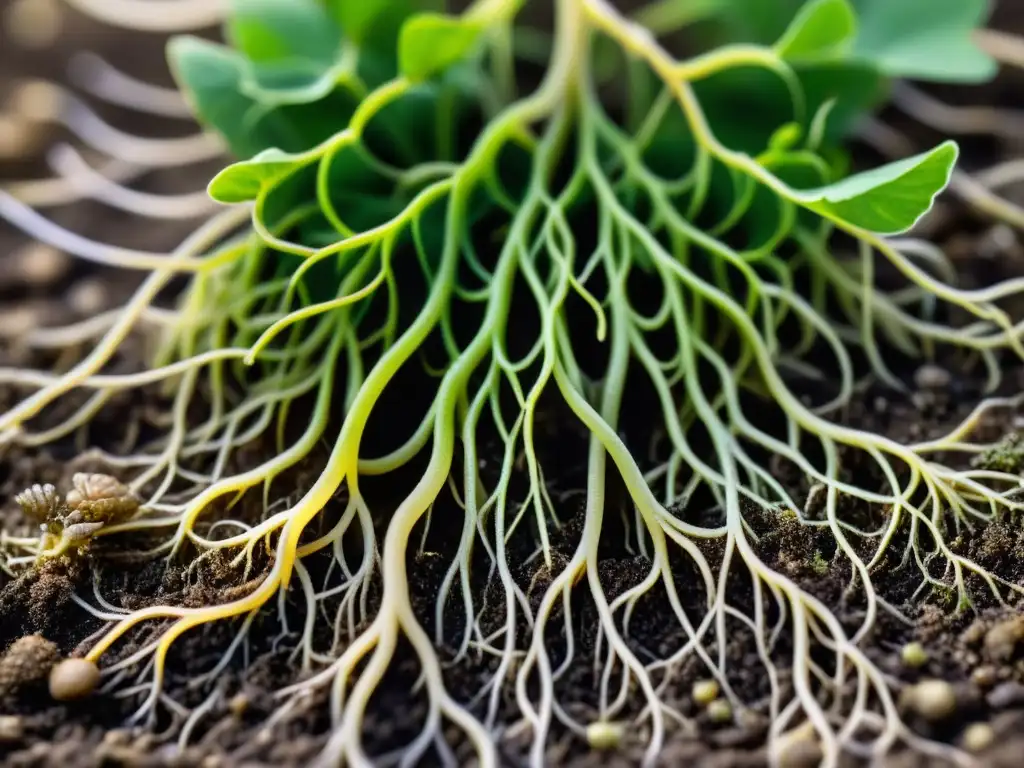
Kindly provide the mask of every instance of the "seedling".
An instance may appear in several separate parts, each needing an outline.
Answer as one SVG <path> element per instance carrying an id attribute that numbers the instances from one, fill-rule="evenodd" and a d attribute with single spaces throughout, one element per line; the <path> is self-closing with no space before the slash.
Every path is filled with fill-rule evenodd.
<path id="1" fill-rule="evenodd" d="M 0 418 L 0 440 L 42 443 L 77 430 L 114 393 L 166 381 L 172 403 L 165 438 L 115 460 L 138 470 L 130 485 L 151 513 L 92 530 L 91 536 L 167 531 L 160 553 L 227 552 L 247 571 L 257 546 L 271 549 L 271 565 L 244 596 L 201 607 L 154 605 L 119 617 L 85 657 L 102 664 L 131 630 L 154 620 L 167 621 L 157 641 L 114 665 L 148 662 L 150 687 L 135 719 L 152 718 L 161 699 L 168 652 L 181 634 L 210 622 L 251 618 L 292 587 L 307 611 L 295 650 L 306 676 L 279 694 L 284 718 L 295 698 L 316 687 L 329 690 L 333 726 L 323 764 L 367 765 L 361 732 L 367 707 L 404 637 L 418 656 L 429 716 L 401 759 L 411 764 L 443 740 L 445 719 L 461 730 L 485 768 L 498 765 L 501 733 L 529 733 L 529 763 L 542 766 L 555 727 L 593 735 L 593 727 L 574 719 L 560 682 L 573 654 L 570 592 L 585 592 L 597 610 L 598 722 L 637 723 L 646 739 L 645 762 L 653 765 L 679 713 L 665 694 L 682 662 L 695 661 L 720 688 L 707 713 L 717 723 L 754 704 L 729 683 L 727 618 L 753 628 L 766 680 L 778 680 L 777 632 L 760 607 L 749 616 L 726 588 L 730 574 L 747 573 L 756 606 L 772 605 L 790 630 L 788 686 L 771 685 L 769 746 L 777 755 L 782 734 L 809 722 L 827 766 L 848 751 L 877 758 L 899 742 L 948 758 L 955 748 L 922 740 L 902 723 L 886 676 L 861 648 L 886 604 L 875 591 L 872 570 L 892 556 L 919 575 L 922 592 L 947 591 L 956 606 L 969 607 L 972 583 L 1001 601 L 1021 589 L 950 549 L 949 536 L 1020 508 L 1016 474 L 964 467 L 948 457 L 978 452 L 967 438 L 989 402 L 946 436 L 908 445 L 837 422 L 855 392 L 855 351 L 881 383 L 906 388 L 887 360 L 889 350 L 924 359 L 945 347 L 986 368 L 990 389 L 1000 384 L 1002 355 L 1024 356 L 1020 329 L 1001 304 L 1022 291 L 1020 281 L 970 291 L 952 285 L 946 258 L 909 234 L 950 181 L 959 152 L 954 142 L 852 175 L 843 138 L 885 98 L 894 76 L 977 82 L 993 74 L 995 63 L 969 42 L 984 2 L 814 0 L 805 4 L 735 0 L 692 4 L 722 44 L 683 59 L 655 36 L 693 23 L 677 3 L 651 3 L 627 19 L 606 0 L 556 0 L 553 35 L 531 33 L 521 1 L 483 0 L 456 17 L 427 2 L 238 0 L 226 12 L 226 47 L 188 36 L 171 42 L 170 62 L 193 113 L 239 158 L 210 181 L 209 194 L 224 206 L 170 255 L 107 247 L 57 229 L 10 196 L 0 198 L 0 214 L 69 253 L 149 274 L 123 310 L 36 336 L 52 347 L 98 338 L 91 351 L 64 375 L 5 370 L 2 377 L 34 391 Z M 852 633 L 816 596 L 763 561 L 746 521 L 752 509 L 785 510 L 835 539 L 834 573 L 846 567 L 866 609 Z M 558 398 L 587 435 L 584 524 L 576 550 L 560 558 L 549 540 L 563 517 L 547 481 L 541 398 Z M 409 556 L 449 487 L 461 510 L 457 547 L 437 596 L 434 638 L 414 614 Z M 615 473 L 631 502 L 629 543 L 650 565 L 645 579 L 610 599 L 598 576 L 598 553 L 607 515 L 606 480 Z M 641 656 L 629 640 L 628 621 L 643 596 L 656 589 L 686 642 L 664 658 Z M 445 686 L 439 647 L 448 642 L 458 661 L 480 650 L 501 660 L 475 702 L 455 701 Z M 367 455 L 386 397 L 410 371 L 437 388 L 417 417 L 387 413 L 388 452 Z M 650 397 L 664 434 L 651 461 L 621 435 L 623 406 L 633 397 Z M 150 370 L 114 376 L 103 369 L 131 331 L 157 325 L 163 342 Z M 819 491 L 820 513 L 811 519 L 768 467 L 772 455 L 796 466 Z M 314 455 L 323 442 L 331 452 L 297 499 L 271 483 Z M 397 506 L 371 510 L 368 477 L 417 477 Z M 49 406 L 79 388 L 94 396 L 69 419 L 40 433 L 32 427 Z M 534 547 L 540 599 L 528 599 L 509 542 L 525 535 Z M 705 594 L 703 613 L 684 607 L 671 559 L 687 557 Z M 854 528 L 839 512 L 839 496 L 889 510 L 876 531 Z M 851 452 L 876 467 L 884 487 L 862 487 L 843 479 L 839 456 Z M 132 151 L 168 165 L 175 150 L 206 157 L 210 143 L 201 137 L 188 144 L 132 144 Z M 837 384 L 831 401 L 805 404 L 786 370 Z M 262 490 L 264 514 L 255 520 L 234 519 L 219 502 Z M 487 630 L 475 581 L 485 573 L 504 619 L 500 631 Z M 261 436 L 278 445 L 270 459 L 236 469 L 229 461 Z M 155 307 L 159 293 L 182 274 L 190 279 L 175 311 Z M 691 523 L 685 511 L 700 496 L 712 500 L 718 522 Z M 564 619 L 570 657 L 556 666 L 549 638 Z M 318 553 L 333 560 L 326 584 L 315 584 L 305 563 Z M 906 280 L 899 289 L 883 288 L 874 277 L 881 262 Z M 500 444 L 498 468 L 482 471 L 482 446 L 489 437 Z M 313 404 L 299 435 L 287 428 L 295 402 Z M 955 328 L 938 321 L 936 307 L 956 310 L 971 321 Z M 719 540 L 722 562 L 713 567 L 699 541 Z M 772 411 L 785 429 L 767 432 L 754 412 Z M 459 612 L 464 632 L 448 638 L 447 610 Z M 337 522 L 321 527 L 332 500 L 341 500 Z M 187 416 L 202 394 L 206 420 Z M 38 541 L 10 539 L 7 547 L 38 548 Z M 152 207 L 153 197 L 131 197 L 131 206 Z M 777 30 L 739 29 L 762 19 Z M 336 630 L 316 632 L 327 612 Z M 751 90 L 751 69 L 767 78 Z M 828 653 L 835 675 L 817 665 Z M 382 542 L 373 526 L 388 518 Z"/>

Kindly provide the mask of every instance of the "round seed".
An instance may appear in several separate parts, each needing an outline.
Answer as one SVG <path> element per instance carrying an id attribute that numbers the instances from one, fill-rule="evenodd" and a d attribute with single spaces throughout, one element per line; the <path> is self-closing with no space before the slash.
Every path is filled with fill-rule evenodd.
<path id="1" fill-rule="evenodd" d="M 99 684 L 100 674 L 98 667 L 94 662 L 80 658 L 71 658 L 63 661 L 56 665 L 50 673 L 49 688 L 51 696 L 58 701 L 72 701 L 82 699 L 91 695 Z"/>
<path id="2" fill-rule="evenodd" d="M 702 680 L 694 683 L 691 693 L 693 700 L 699 707 L 703 708 L 707 707 L 718 698 L 720 691 L 718 683 L 713 680 Z"/>
<path id="3" fill-rule="evenodd" d="M 926 665 L 929 660 L 929 655 L 921 643 L 917 642 L 911 642 L 904 646 L 901 653 L 902 660 L 905 666 L 914 669 L 918 669 Z"/>

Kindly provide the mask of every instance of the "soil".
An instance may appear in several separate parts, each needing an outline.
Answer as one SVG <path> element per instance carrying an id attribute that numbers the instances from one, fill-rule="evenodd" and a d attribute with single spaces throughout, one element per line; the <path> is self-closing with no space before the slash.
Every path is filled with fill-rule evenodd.
<path id="1" fill-rule="evenodd" d="M 222 673 L 222 700 L 198 726 L 187 750 L 178 751 L 173 719 L 161 719 L 149 729 L 124 726 L 139 700 L 103 695 L 78 703 L 54 704 L 41 672 L 56 654 L 71 654 L 102 626 L 71 599 L 75 591 L 90 592 L 94 581 L 108 599 L 129 608 L 158 601 L 195 605 L 241 588 L 232 572 L 214 560 L 196 574 L 162 563 L 122 562 L 107 556 L 49 565 L 13 579 L 0 574 L 0 683 L 0 761 L 7 766 L 304 766 L 322 746 L 329 723 L 324 697 L 312 696 L 283 724 L 269 730 L 264 723 L 274 707 L 273 692 L 299 679 L 298 668 L 276 642 L 280 630 L 275 610 L 257 620 L 249 634 L 248 667 L 235 662 Z M 933 677 L 951 683 L 957 700 L 951 714 L 936 721 L 907 716 L 920 733 L 945 741 L 961 743 L 975 723 L 991 724 L 996 738 L 978 759 L 985 766 L 1018 766 L 1024 747 L 1024 663 L 1016 655 L 1024 630 L 1014 611 L 978 603 L 977 612 L 955 613 L 934 596 L 910 605 L 909 575 L 894 567 L 880 569 L 876 586 L 883 599 L 910 612 L 913 627 L 883 616 L 864 651 L 902 687 Z M 18 328 L 70 320 L 119 304 L 138 279 L 57 258 L 52 269 L 38 269 L 39 256 L 20 235 L 4 225 L 0 229 L 0 365 L 55 362 L 30 355 L 17 345 Z M 961 370 L 957 361 L 943 361 L 940 371 L 901 371 L 911 386 L 903 395 L 876 388 L 860 394 L 844 415 L 846 423 L 905 440 L 939 432 L 978 403 L 982 384 L 976 371 Z M 159 395 L 118 400 L 83 436 L 39 450 L 10 449 L 0 455 L 0 527 L 18 520 L 13 495 L 34 482 L 67 482 L 72 472 L 89 469 L 88 447 L 114 445 L 148 424 Z M 167 80 L 155 49 L 161 41 L 99 28 L 64 10 L 64 29 L 55 47 L 30 52 L 0 39 L 0 106 L 24 76 L 64 80 L 73 52 L 93 49 L 147 77 Z M 763 558 L 834 609 L 843 622 L 853 626 L 859 617 L 856 601 L 847 599 L 848 572 L 831 561 L 832 540 L 808 527 L 750 516 Z M 662 764 L 729 767 L 765 765 L 765 721 L 717 726 L 701 714 L 698 734 L 669 738 Z M 951 204 L 936 236 L 958 254 L 965 282 L 983 284 L 1024 270 L 1024 254 L 1018 241 L 994 243 L 988 228 Z M 367 716 L 365 739 L 370 752 L 385 752 L 416 733 L 425 706 L 411 691 L 418 672 L 410 649 L 403 649 Z M 187 225 L 150 226 L 97 205 L 77 204 L 49 213 L 74 230 L 123 245 L 158 250 L 179 241 Z M 166 690 L 178 701 L 199 705 L 187 682 L 217 662 L 237 628 L 215 624 L 183 636 L 171 656 Z M 1009 519 L 961 542 L 963 552 L 1008 580 L 1024 585 L 1024 531 Z M 617 751 L 599 752 L 564 732 L 547 755 L 550 766 L 636 766 L 643 748 L 626 737 Z M 555 552 L 568 557 L 580 535 L 582 516 L 577 494 L 585 475 L 581 464 L 560 462 L 562 469 L 550 482 L 561 492 L 564 525 L 553 542 Z M 738 628 L 729 643 L 731 683 L 749 695 L 767 688 L 750 634 Z M 646 561 L 611 542 L 602 551 L 601 580 L 611 598 L 646 575 Z M 591 605 L 573 605 L 581 660 L 568 682 L 573 700 L 593 698 Z M 0 161 L 0 182 L 45 175 L 44 150 L 67 137 L 54 130 L 40 132 L 17 158 Z M 650 649 L 679 646 L 663 623 L 656 594 L 642 603 L 631 626 L 636 642 Z M 416 605 L 428 625 L 446 558 L 424 553 L 414 556 Z M 559 455 L 577 455 L 582 436 L 570 415 L 551 403 L 545 411 L 549 444 Z M 1019 108 L 1021 78 L 1010 75 L 980 92 L 944 91 L 943 97 Z M 487 670 L 471 660 L 448 668 L 446 682 L 456 700 L 471 699 Z M 1019 149 L 1010 143 L 968 142 L 965 164 L 979 166 Z M 146 181 L 152 190 L 201 187 L 204 172 L 166 171 Z M 685 714 L 694 714 L 689 692 L 697 670 L 684 668 L 668 694 Z M 109 117 L 129 131 L 168 134 L 165 124 L 149 125 L 130 113 L 109 110 Z M 901 649 L 912 640 L 923 644 L 929 659 L 913 669 L 901 659 Z M 279 481 L 303 489 L 322 454 Z M 940 765 L 909 752 L 897 752 L 885 764 L 896 767 Z M 986 437 L 994 440 L 1016 427 L 1002 413 L 985 425 Z M 115 365 L 136 369 L 143 345 L 132 343 Z M 1001 13 L 996 22 L 1004 29 L 1024 33 L 1024 16 Z M 781 463 L 772 468 L 785 483 L 805 494 L 801 479 Z M 452 544 L 433 530 L 430 548 L 444 556 Z M 1024 373 L 1009 371 L 1006 391 L 1019 391 Z M 0 408 L 6 408 L 19 393 L 0 387 Z M 509 744 L 508 766 L 524 764 L 515 744 Z M 146 644 L 150 630 L 131 635 L 131 648 Z M 791 764 L 813 766 L 818 760 L 812 751 Z M 683 601 L 700 602 L 702 594 L 683 591 Z M 544 579 L 525 565 L 519 577 Z M 737 596 L 749 588 L 737 580 Z M 712 563 L 721 553 L 707 548 Z"/>

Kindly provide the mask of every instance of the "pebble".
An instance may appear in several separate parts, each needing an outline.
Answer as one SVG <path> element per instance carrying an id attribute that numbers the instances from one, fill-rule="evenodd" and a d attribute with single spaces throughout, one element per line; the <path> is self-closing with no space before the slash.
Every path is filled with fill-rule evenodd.
<path id="1" fill-rule="evenodd" d="M 785 747 L 780 756 L 779 763 L 779 768 L 816 768 L 820 766 L 824 755 L 820 745 L 815 738 L 804 738 L 797 740 Z"/>
<path id="2" fill-rule="evenodd" d="M 7 7 L 3 20 L 8 36 L 19 46 L 29 49 L 40 49 L 50 47 L 56 42 L 62 27 L 62 15 L 60 6 L 56 0 L 15 0 Z"/>
<path id="3" fill-rule="evenodd" d="M 130 743 L 132 736 L 131 732 L 123 728 L 117 728 L 106 732 L 103 737 L 102 742 L 108 746 L 125 746 Z"/>
<path id="4" fill-rule="evenodd" d="M 249 707 L 250 703 L 249 697 L 242 693 L 238 693 L 231 698 L 227 703 L 227 708 L 235 718 L 241 718 Z"/>
<path id="5" fill-rule="evenodd" d="M 107 301 L 107 292 L 101 281 L 94 279 L 84 279 L 74 284 L 70 289 L 67 296 L 68 305 L 76 312 L 82 315 L 91 316 L 103 309 Z"/>
<path id="6" fill-rule="evenodd" d="M 957 708 L 957 699 L 956 692 L 953 686 L 947 682 L 940 680 L 927 680 L 917 684 L 905 692 L 905 701 L 914 712 L 924 719 L 930 722 L 939 722 L 947 719 L 955 713 Z"/>
<path id="7" fill-rule="evenodd" d="M 985 653 L 991 658 L 998 661 L 1009 661 L 1015 653 L 1018 646 L 1024 638 L 1024 617 L 1016 617 L 993 626 L 985 635 L 984 644 Z"/>
<path id="8" fill-rule="evenodd" d="M 976 646 L 983 642 L 986 634 L 986 628 L 984 624 L 980 622 L 974 622 L 962 633 L 961 638 L 964 643 L 969 646 Z"/>
<path id="9" fill-rule="evenodd" d="M 94 662 L 81 658 L 70 658 L 59 663 L 52 669 L 49 679 L 49 688 L 52 698 L 58 701 L 72 701 L 82 699 L 91 695 L 99 684 L 100 674 L 98 667 Z"/>
<path id="10" fill-rule="evenodd" d="M 42 313 L 37 306 L 22 305 L 17 307 L 0 310 L 0 338 L 7 339 L 17 339 L 27 334 L 42 325 Z"/>
<path id="11" fill-rule="evenodd" d="M 925 364 L 918 368 L 914 376 L 914 382 L 918 389 L 925 390 L 941 390 L 947 388 L 951 382 L 951 376 L 949 372 L 943 368 L 933 364 Z"/>
<path id="12" fill-rule="evenodd" d="M 1006 682 L 997 686 L 988 693 L 985 700 L 992 709 L 1006 709 L 1024 705 L 1024 685 L 1017 682 Z"/>
<path id="13" fill-rule="evenodd" d="M 33 152 L 34 146 L 32 131 L 28 123 L 15 115 L 0 113 L 0 159 L 7 160 L 19 159 Z"/>
<path id="14" fill-rule="evenodd" d="M 974 723 L 966 727 L 961 737 L 961 743 L 964 749 L 969 752 L 978 753 L 982 752 L 992 745 L 995 739 L 995 732 L 991 725 L 984 723 Z"/>
<path id="15" fill-rule="evenodd" d="M 21 717 L 12 715 L 2 715 L 0 718 L 0 743 L 7 743 L 20 741 L 24 734 L 24 724 Z"/>
<path id="16" fill-rule="evenodd" d="M 31 123 L 49 123 L 56 120 L 64 107 L 64 95 L 59 87 L 44 80 L 31 80 L 21 84 L 12 92 L 7 101 L 7 107 L 19 117 Z"/>
<path id="17" fill-rule="evenodd" d="M 71 260 L 68 256 L 57 249 L 44 243 L 34 242 L 19 249 L 13 256 L 17 263 L 18 274 L 24 282 L 32 286 L 46 287 L 60 281 L 71 269 Z"/>
<path id="18" fill-rule="evenodd" d="M 982 689 L 991 689 L 998 681 L 998 672 L 996 668 L 990 665 L 986 665 L 975 668 L 971 675 L 971 681 L 977 686 Z"/>

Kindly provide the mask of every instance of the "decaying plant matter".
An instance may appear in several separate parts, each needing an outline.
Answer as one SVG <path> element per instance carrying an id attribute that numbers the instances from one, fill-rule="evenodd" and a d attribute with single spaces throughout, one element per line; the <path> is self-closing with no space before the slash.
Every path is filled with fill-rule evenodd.
<path id="1" fill-rule="evenodd" d="M 552 39 L 522 24 L 530 3 L 483 0 L 458 17 L 424 10 L 430 3 L 338 3 L 237 1 L 226 19 L 231 49 L 186 36 L 171 43 L 171 62 L 192 110 L 241 159 L 212 180 L 210 194 L 225 204 L 171 254 L 143 253 L 92 242 L 53 226 L 28 207 L 46 199 L 37 186 L 0 196 L 0 216 L 82 258 L 148 274 L 125 307 L 66 328 L 39 330 L 30 341 L 51 348 L 96 339 L 89 353 L 64 374 L 5 369 L 1 379 L 31 392 L 0 418 L 0 440 L 31 445 L 53 441 L 86 423 L 115 393 L 166 381 L 171 401 L 164 437 L 130 455 L 107 456 L 147 512 L 117 519 L 61 518 L 94 536 L 161 535 L 152 557 L 227 552 L 245 582 L 258 548 L 270 548 L 269 567 L 245 596 L 202 607 L 90 608 L 112 624 L 87 654 L 100 663 L 143 622 L 165 622 L 156 642 L 104 668 L 107 675 L 138 667 L 147 686 L 138 719 L 160 707 L 167 654 L 181 634 L 209 622 L 238 619 L 241 639 L 255 616 L 288 589 L 306 604 L 296 648 L 307 677 L 281 693 L 281 716 L 309 688 L 329 688 L 333 726 L 322 764 L 370 765 L 360 734 L 366 710 L 403 637 L 416 650 L 430 707 L 420 736 L 400 753 L 403 766 L 429 752 L 454 763 L 441 723 L 455 723 L 485 766 L 497 766 L 501 739 L 527 734 L 530 763 L 540 766 L 554 727 L 605 735 L 616 722 L 636 723 L 653 764 L 670 732 L 693 725 L 665 696 L 682 666 L 696 660 L 723 700 L 716 710 L 726 720 L 753 706 L 771 717 L 770 746 L 777 757 L 794 727 L 811 727 L 830 766 L 844 753 L 877 756 L 900 744 L 958 759 L 954 748 L 921 739 L 902 723 L 888 679 L 861 648 L 882 610 L 900 615 L 877 594 L 871 575 L 880 564 L 913 570 L 924 593 L 942 592 L 963 610 L 980 594 L 1004 602 L 1023 590 L 954 551 L 957 533 L 1020 510 L 1018 474 L 969 464 L 990 447 L 969 441 L 984 412 L 1015 403 L 992 398 L 945 436 L 909 445 L 839 423 L 861 365 L 884 384 L 903 387 L 889 360 L 893 350 L 918 359 L 952 351 L 985 370 L 995 391 L 1007 360 L 1024 355 L 1023 326 L 1004 307 L 1024 290 L 1024 278 L 970 291 L 957 287 L 942 251 L 906 234 L 948 184 L 958 156 L 953 142 L 865 173 L 845 175 L 841 139 L 878 97 L 849 89 L 849 77 L 923 76 L 919 60 L 864 43 L 881 5 L 820 0 L 804 5 L 774 44 L 729 43 L 729 23 L 717 27 L 725 44 L 689 59 L 676 58 L 654 35 L 686 24 L 657 3 L 628 19 L 605 0 L 557 0 Z M 825 604 L 759 556 L 751 514 L 826 529 L 864 607 L 861 624 L 850 631 Z M 549 541 L 563 510 L 547 483 L 537 415 L 552 397 L 566 405 L 587 435 L 584 525 L 571 558 L 555 558 Z M 439 499 L 450 493 L 461 510 L 458 547 L 437 595 L 434 638 L 413 610 L 410 559 Z M 172 145 L 132 138 L 130 167 L 102 175 L 75 164 L 76 191 L 159 216 L 161 201 L 117 185 L 138 166 L 206 158 L 219 144 L 205 135 Z M 646 577 L 610 599 L 598 575 L 598 548 L 613 514 L 606 487 L 613 474 L 626 487 L 628 545 L 647 559 Z M 596 608 L 600 686 L 586 720 L 559 684 L 575 659 L 571 596 L 583 592 Z M 762 702 L 731 685 L 725 644 L 736 625 L 753 632 L 770 692 Z M 455 701 L 445 687 L 439 648 L 448 641 L 458 659 L 485 653 L 499 660 L 477 701 Z M 628 624 L 642 597 L 658 593 L 682 640 L 664 655 L 633 642 Z M 728 106 L 748 95 L 729 75 L 752 68 L 768 75 L 787 118 L 729 119 Z M 162 342 L 151 368 L 128 375 L 103 370 L 130 332 L 156 325 Z M 380 403 L 410 370 L 437 389 L 416 419 L 382 417 Z M 650 451 L 623 438 L 623 404 L 652 392 L 657 403 Z M 314 481 L 293 498 L 271 483 L 325 442 L 332 448 Z M 364 487 L 374 476 L 416 477 L 395 509 L 374 509 Z M 520 580 L 510 541 L 531 541 L 540 597 Z M 772 455 L 797 467 L 812 489 L 800 500 L 769 469 Z M 92 394 L 72 416 L 33 431 L 50 407 L 78 389 Z M 991 60 L 968 46 L 949 79 L 989 76 Z M 238 450 L 264 436 L 279 446 L 267 461 L 237 469 Z M 11 565 L 30 563 L 49 544 L 7 536 Z M 227 501 L 263 492 L 263 517 L 233 520 Z M 807 402 L 793 378 L 838 382 L 827 402 Z M 866 487 L 843 472 L 852 455 L 872 467 L 883 486 Z M 176 309 L 157 308 L 156 297 L 181 274 L 189 278 Z M 695 574 L 704 600 L 698 610 L 680 599 L 680 574 Z M 317 584 L 305 562 L 325 550 L 333 559 L 325 580 Z M 181 29 L 214 5 L 177 0 Z M 868 528 L 843 516 L 858 501 L 880 511 Z M 294 404 L 308 399 L 313 411 L 298 433 L 286 427 Z M 738 577 L 750 583 L 753 611 L 742 609 L 728 587 Z M 500 442 L 501 467 L 482 467 L 481 444 Z M 383 429 L 392 448 L 369 456 L 364 444 Z M 39 488 L 25 502 L 43 507 L 56 491 Z M 1012 222 L 1013 206 L 1000 200 L 987 210 Z M 957 27 L 965 47 L 977 14 Z M 782 627 L 791 632 L 791 648 L 776 647 Z M 197 424 L 189 409 L 202 399 L 204 416 Z M 146 90 L 146 105 L 171 97 Z"/>

